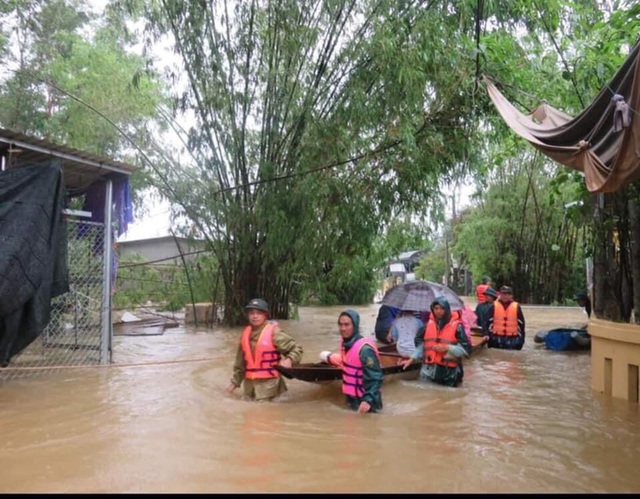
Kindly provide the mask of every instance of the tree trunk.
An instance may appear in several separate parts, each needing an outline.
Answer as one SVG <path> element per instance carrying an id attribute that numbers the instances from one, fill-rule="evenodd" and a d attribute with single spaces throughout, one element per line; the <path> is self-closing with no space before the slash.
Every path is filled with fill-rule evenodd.
<path id="1" fill-rule="evenodd" d="M 599 193 L 594 195 L 594 246 L 593 269 L 593 313 L 598 318 L 606 319 L 605 312 L 605 284 L 607 271 L 606 258 L 606 239 L 607 235 L 603 224 L 604 194 Z"/>
<path id="2" fill-rule="evenodd" d="M 630 255 L 632 276 L 633 284 L 632 282 L 633 289 L 632 293 L 633 297 L 633 314 L 635 323 L 640 325 L 640 208 L 635 194 L 629 201 L 630 246 Z"/>

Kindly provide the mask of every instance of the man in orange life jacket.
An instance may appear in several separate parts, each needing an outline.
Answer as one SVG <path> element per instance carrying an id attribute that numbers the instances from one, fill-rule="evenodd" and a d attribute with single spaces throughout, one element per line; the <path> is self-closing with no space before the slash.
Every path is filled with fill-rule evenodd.
<path id="1" fill-rule="evenodd" d="M 278 364 L 289 367 L 300 362 L 304 350 L 292 338 L 279 328 L 275 321 L 268 321 L 269 307 L 265 300 L 257 298 L 250 301 L 245 307 L 249 324 L 243 331 L 237 352 L 231 381 L 227 388 L 227 392 L 231 393 L 244 382 L 244 395 L 250 398 L 258 400 L 270 400 L 288 390 L 284 380 L 273 366 Z"/>
<path id="2" fill-rule="evenodd" d="M 378 412 L 383 408 L 381 389 L 383 381 L 383 373 L 381 369 L 377 348 L 373 339 L 362 337 L 359 331 L 359 314 L 353 310 L 345 310 L 339 315 L 338 326 L 341 339 L 341 353 L 337 354 L 326 351 L 321 352 L 320 357 L 322 361 L 341 367 L 343 381 L 342 390 L 345 395 L 348 406 L 359 413 Z"/>
<path id="3" fill-rule="evenodd" d="M 513 300 L 513 291 L 511 287 L 503 285 L 500 289 L 500 296 L 488 312 L 489 318 L 489 340 L 487 344 L 489 348 L 493 348 L 517 350 L 522 350 L 525 340 L 525 319 L 520 304 Z"/>
<path id="4" fill-rule="evenodd" d="M 410 358 L 399 362 L 405 369 L 416 360 L 424 360 L 420 373 L 421 380 L 454 387 L 461 383 L 464 375 L 462 365 L 462 358 L 471 355 L 472 348 L 462 323 L 459 319 L 453 318 L 448 300 L 441 296 L 432 301 L 430 318 L 420 337 L 416 335 L 416 349 Z"/>
<path id="5" fill-rule="evenodd" d="M 488 276 L 484 276 L 481 281 L 481 282 L 476 288 L 476 296 L 478 304 L 483 303 L 486 301 L 485 291 L 491 286 L 491 278 Z"/>

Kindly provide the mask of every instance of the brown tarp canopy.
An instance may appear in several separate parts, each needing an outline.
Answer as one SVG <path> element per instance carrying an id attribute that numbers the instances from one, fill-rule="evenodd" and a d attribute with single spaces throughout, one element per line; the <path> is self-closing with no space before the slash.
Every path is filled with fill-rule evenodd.
<path id="1" fill-rule="evenodd" d="M 600 92 L 589 106 L 576 117 L 572 117 L 550 106 L 545 102 L 528 114 L 522 113 L 512 105 L 486 76 L 485 81 L 489 95 L 508 126 L 542 152 L 559 163 L 584 173 L 587 187 L 590 192 L 614 192 L 640 177 L 640 65 L 638 61 L 640 54 L 640 40 L 634 46 L 624 63 L 611 80 Z"/>

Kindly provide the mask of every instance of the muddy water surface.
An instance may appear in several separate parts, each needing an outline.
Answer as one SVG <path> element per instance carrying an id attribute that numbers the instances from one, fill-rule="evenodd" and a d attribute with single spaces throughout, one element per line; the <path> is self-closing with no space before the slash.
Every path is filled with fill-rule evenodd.
<path id="1" fill-rule="evenodd" d="M 114 367 L 66 370 L 0 383 L 0 491 L 5 492 L 640 492 L 640 417 L 638 405 L 606 398 L 590 389 L 590 353 L 547 352 L 532 341 L 537 330 L 586 324 L 586 315 L 578 308 L 523 307 L 527 322 L 527 341 L 522 352 L 483 350 L 465 362 L 465 382 L 461 388 L 446 388 L 403 379 L 383 385 L 384 412 L 376 415 L 359 415 L 345 409 L 339 384 L 320 385 L 288 380 L 289 391 L 276 403 L 255 403 L 225 393 L 241 329 L 209 329 L 186 327 L 167 330 L 163 336 L 115 337 Z M 337 316 L 344 307 L 307 307 L 299 309 L 300 320 L 280 324 L 305 347 L 304 361 L 315 361 L 320 351 L 337 348 Z M 353 307 L 361 313 L 363 330 L 371 335 L 379 305 Z"/>

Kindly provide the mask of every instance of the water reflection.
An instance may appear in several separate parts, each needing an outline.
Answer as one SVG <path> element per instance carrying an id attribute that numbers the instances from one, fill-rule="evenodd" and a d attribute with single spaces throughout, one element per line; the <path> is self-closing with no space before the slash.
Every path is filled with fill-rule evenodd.
<path id="1" fill-rule="evenodd" d="M 339 382 L 319 385 L 288 379 L 289 391 L 275 403 L 254 403 L 224 391 L 230 377 L 241 328 L 208 330 L 189 328 L 170 329 L 161 337 L 116 337 L 115 361 L 123 367 L 66 371 L 29 379 L 8 381 L 0 385 L 0 426 L 2 433 L 0 460 L 0 489 L 4 492 L 542 492 L 639 492 L 637 469 L 640 435 L 638 405 L 606 398 L 590 390 L 590 358 L 588 352 L 564 353 L 547 351 L 532 343 L 536 330 L 585 321 L 579 309 L 525 309 L 529 338 L 522 352 L 484 350 L 466 361 L 464 385 L 455 389 L 413 380 L 394 381 L 383 385 L 384 412 L 360 416 L 346 409 Z M 304 361 L 315 361 L 319 351 L 338 348 L 337 317 L 344 307 L 301 307 L 299 321 L 282 321 L 282 327 L 305 347 Z M 358 307 L 364 332 L 372 333 L 378 306 Z"/>

